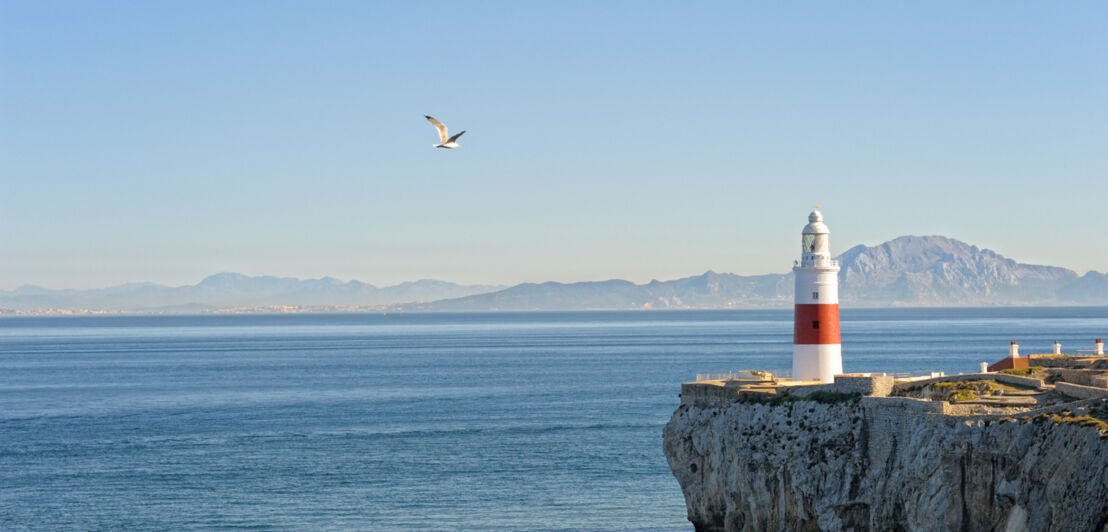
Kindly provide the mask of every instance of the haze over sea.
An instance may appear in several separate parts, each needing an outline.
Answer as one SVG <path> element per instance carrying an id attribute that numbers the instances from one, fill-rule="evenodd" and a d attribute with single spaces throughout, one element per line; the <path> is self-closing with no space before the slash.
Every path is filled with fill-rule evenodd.
<path id="1" fill-rule="evenodd" d="M 0 529 L 172 529 L 242 527 L 265 529 L 689 529 L 682 496 L 661 452 L 661 429 L 678 403 L 679 384 L 701 373 L 753 368 L 774 370 L 791 366 L 791 310 L 737 311 L 186 316 L 161 317 L 0 318 Z M 934 370 L 966 373 L 1006 355 L 1009 340 L 1019 340 L 1024 353 L 1049 351 L 1052 340 L 1061 340 L 1065 352 L 1090 348 L 1094 337 L 1108 335 L 1108 307 L 842 310 L 844 367 L 847 372 Z"/>

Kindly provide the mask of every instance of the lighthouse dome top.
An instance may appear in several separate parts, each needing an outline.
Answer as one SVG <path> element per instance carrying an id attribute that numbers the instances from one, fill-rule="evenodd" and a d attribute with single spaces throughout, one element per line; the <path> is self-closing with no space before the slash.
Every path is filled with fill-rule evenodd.
<path id="1" fill-rule="evenodd" d="M 823 222 L 823 215 L 817 208 L 810 213 L 808 218 L 809 222 L 802 231 L 802 234 L 829 234 L 830 232 L 828 227 Z"/>

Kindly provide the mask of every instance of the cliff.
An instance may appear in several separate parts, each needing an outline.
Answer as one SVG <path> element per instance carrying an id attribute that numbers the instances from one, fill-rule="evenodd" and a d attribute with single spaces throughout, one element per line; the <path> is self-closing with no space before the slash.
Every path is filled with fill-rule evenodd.
<path id="1" fill-rule="evenodd" d="M 767 530 L 1058 530 L 1108 531 L 1108 433 L 1102 420 L 1108 412 L 1108 399 L 1100 397 L 1014 415 L 955 416 L 936 413 L 955 405 L 898 397 L 862 397 L 828 393 L 790 401 L 746 401 L 715 397 L 691 397 L 683 387 L 682 403 L 663 431 L 664 449 L 670 466 L 683 491 L 690 521 L 700 530 L 754 531 Z"/>

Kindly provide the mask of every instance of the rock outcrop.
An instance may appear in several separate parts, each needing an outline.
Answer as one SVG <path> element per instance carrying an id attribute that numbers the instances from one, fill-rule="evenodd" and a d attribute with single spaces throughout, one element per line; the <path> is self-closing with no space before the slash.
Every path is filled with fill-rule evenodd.
<path id="1" fill-rule="evenodd" d="M 1108 531 L 1108 441 L 1101 418 L 1108 410 L 1107 398 L 1073 402 L 1054 412 L 1010 416 L 955 416 L 925 412 L 910 399 L 864 397 L 841 400 L 799 400 L 778 402 L 692 401 L 685 398 L 663 431 L 666 458 L 685 495 L 689 520 L 700 530 L 752 531 L 775 530 L 1033 530 Z"/>

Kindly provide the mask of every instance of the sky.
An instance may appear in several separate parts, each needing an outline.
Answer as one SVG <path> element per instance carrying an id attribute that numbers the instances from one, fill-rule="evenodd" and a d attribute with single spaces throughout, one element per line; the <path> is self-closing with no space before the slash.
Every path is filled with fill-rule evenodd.
<path id="1" fill-rule="evenodd" d="M 1101 2 L 390 2 L 50 2 L 5 0 L 0 9 L 0 290 L 31 284 L 53 288 L 91 288 L 134 282 L 188 285 L 217 272 L 362 280 L 379 286 L 424 278 L 484 284 L 623 278 L 638 282 L 678 278 L 710 270 L 748 274 L 786 272 L 799 254 L 800 232 L 813 205 L 822 206 L 835 255 L 857 244 L 875 245 L 902 235 L 944 234 L 1021 261 L 1086 270 L 1108 271 L 1108 4 Z M 424 113 L 466 132 L 459 150 L 434 149 L 437 138 Z"/>

